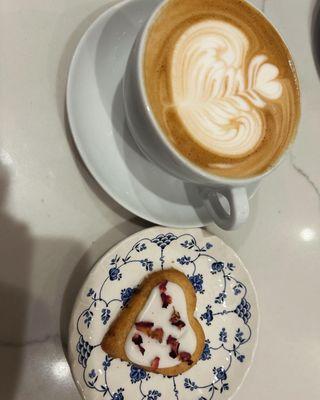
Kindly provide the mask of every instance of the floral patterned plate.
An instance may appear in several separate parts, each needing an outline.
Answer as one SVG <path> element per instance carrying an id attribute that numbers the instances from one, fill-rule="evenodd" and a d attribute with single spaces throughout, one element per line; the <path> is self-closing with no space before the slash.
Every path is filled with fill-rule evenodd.
<path id="1" fill-rule="evenodd" d="M 257 340 L 258 324 L 258 311 L 256 293 L 249 275 L 238 256 L 218 238 L 201 229 L 192 229 L 188 230 L 154 227 L 137 233 L 129 237 L 107 252 L 97 263 L 89 275 L 76 300 L 70 324 L 69 349 L 69 360 L 75 381 L 84 399 L 141 400 L 196 400 L 229 399 L 235 392 L 242 382 L 252 361 Z M 165 377 L 161 375 L 149 373 L 129 363 L 113 359 L 103 352 L 100 346 L 103 336 L 117 314 L 126 304 L 134 292 L 135 288 L 149 272 L 174 267 L 187 275 L 194 287 L 197 297 L 196 315 L 202 325 L 206 335 L 206 341 L 202 356 L 198 363 L 185 373 L 176 377 Z"/>

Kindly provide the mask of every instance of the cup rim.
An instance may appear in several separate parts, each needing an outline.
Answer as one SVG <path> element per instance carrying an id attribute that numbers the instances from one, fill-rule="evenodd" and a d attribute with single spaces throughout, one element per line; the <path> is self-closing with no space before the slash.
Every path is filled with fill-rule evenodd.
<path id="1" fill-rule="evenodd" d="M 275 162 L 265 172 L 253 176 L 242 178 L 237 178 L 222 176 L 208 172 L 194 164 L 180 153 L 170 142 L 163 131 L 155 117 L 146 92 L 144 75 L 143 72 L 143 67 L 145 48 L 150 28 L 161 10 L 169 0 L 163 0 L 157 6 L 150 15 L 143 28 L 137 50 L 138 68 L 138 76 L 139 74 L 138 84 L 146 110 L 152 125 L 158 137 L 170 153 L 175 157 L 193 173 L 208 181 L 212 181 L 212 183 L 227 184 L 237 186 L 245 186 L 258 181 L 267 176 L 281 164 L 286 155 L 290 150 L 296 138 L 301 117 L 301 93 L 300 84 L 295 61 L 289 48 L 284 38 L 277 28 L 263 12 L 246 0 L 241 0 L 253 9 L 263 18 L 269 23 L 279 36 L 293 63 L 293 68 L 296 79 L 296 87 L 299 100 L 298 117 L 294 135 L 287 147 Z"/>

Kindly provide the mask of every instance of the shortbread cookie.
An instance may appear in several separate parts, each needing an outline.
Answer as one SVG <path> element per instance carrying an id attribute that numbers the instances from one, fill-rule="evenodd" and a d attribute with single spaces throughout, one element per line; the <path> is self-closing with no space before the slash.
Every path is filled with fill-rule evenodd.
<path id="1" fill-rule="evenodd" d="M 184 274 L 174 269 L 169 269 L 152 273 L 142 282 L 127 306 L 119 314 L 108 330 L 102 342 L 102 349 L 112 357 L 131 362 L 149 371 L 172 376 L 185 372 L 193 366 L 199 359 L 203 350 L 205 338 L 203 330 L 200 324 L 194 316 L 196 304 L 196 296 L 192 284 Z"/>

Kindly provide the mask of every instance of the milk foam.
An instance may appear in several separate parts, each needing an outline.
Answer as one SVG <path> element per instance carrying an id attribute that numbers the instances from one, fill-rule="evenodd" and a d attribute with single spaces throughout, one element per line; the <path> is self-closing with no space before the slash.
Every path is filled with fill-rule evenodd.
<path id="1" fill-rule="evenodd" d="M 234 157 L 240 157 L 253 151 L 264 137 L 266 126 L 261 111 L 267 104 L 280 98 L 283 90 L 282 85 L 279 79 L 279 69 L 268 61 L 267 57 L 262 54 L 254 56 L 248 63 L 247 56 L 250 44 L 243 32 L 236 27 L 224 21 L 212 20 L 204 20 L 188 27 L 176 42 L 172 57 L 170 80 L 173 102 L 179 116 L 185 128 L 194 140 L 209 151 L 223 156 Z"/>

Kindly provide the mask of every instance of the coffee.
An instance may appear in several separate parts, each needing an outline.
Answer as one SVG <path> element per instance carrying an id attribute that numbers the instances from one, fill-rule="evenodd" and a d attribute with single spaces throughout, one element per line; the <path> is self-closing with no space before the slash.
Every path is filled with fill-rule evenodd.
<path id="1" fill-rule="evenodd" d="M 300 96 L 297 78 L 290 54 L 276 30 L 259 12 L 243 0 L 168 0 L 160 9 L 149 29 L 144 54 L 144 82 L 149 103 L 157 122 L 179 153 L 197 166 L 214 174 L 234 178 L 243 178 L 255 176 L 264 172 L 274 165 L 295 136 L 300 114 Z"/>

